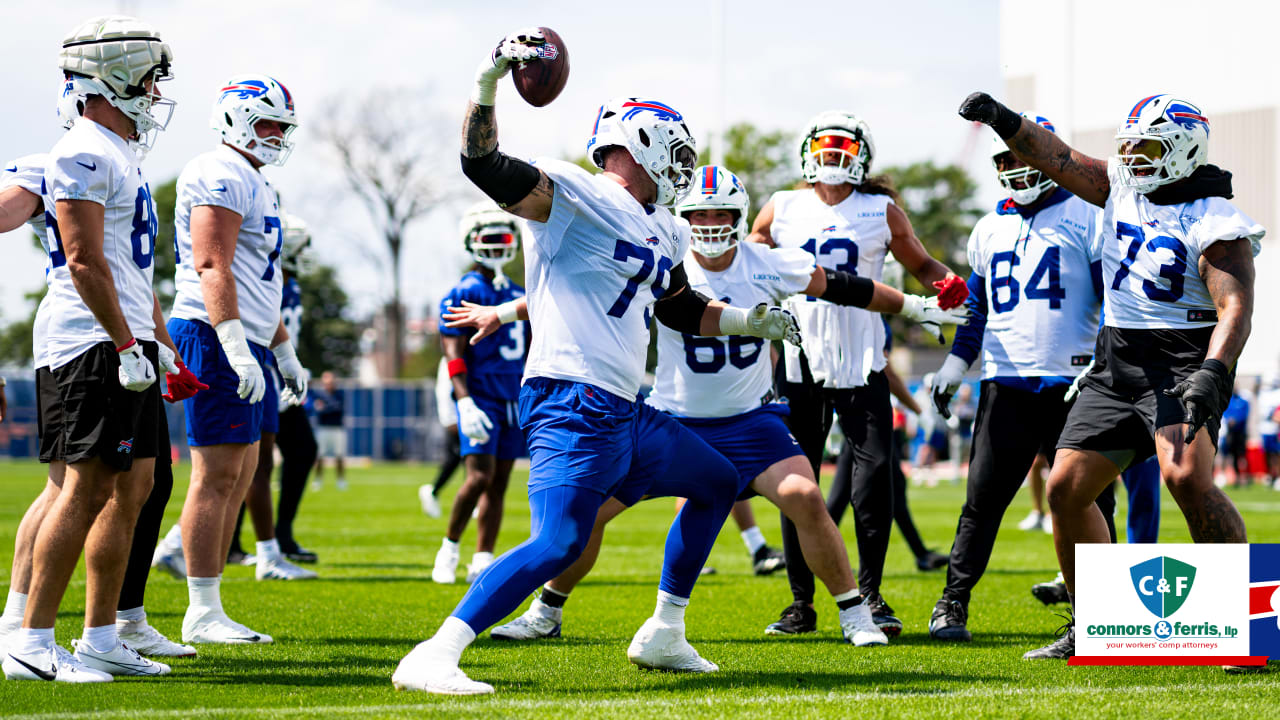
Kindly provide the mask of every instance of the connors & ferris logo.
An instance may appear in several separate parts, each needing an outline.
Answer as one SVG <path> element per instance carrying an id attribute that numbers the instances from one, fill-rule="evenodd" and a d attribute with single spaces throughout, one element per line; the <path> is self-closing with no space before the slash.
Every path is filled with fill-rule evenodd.
<path id="1" fill-rule="evenodd" d="M 1147 609 L 1159 618 L 1167 618 L 1179 609 L 1185 602 L 1192 588 L 1196 573 L 1196 567 L 1170 557 L 1160 556 L 1130 567 L 1130 576 L 1139 599 Z"/>

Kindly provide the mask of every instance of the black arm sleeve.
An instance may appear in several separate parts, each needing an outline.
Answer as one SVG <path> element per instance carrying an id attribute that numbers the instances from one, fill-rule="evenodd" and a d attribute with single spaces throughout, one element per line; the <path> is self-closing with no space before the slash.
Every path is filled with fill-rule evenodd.
<path id="1" fill-rule="evenodd" d="M 857 276 L 847 272 L 830 269 L 823 267 L 827 281 L 827 287 L 821 299 L 840 305 L 866 308 L 873 298 L 875 282 L 867 278 Z"/>
<path id="2" fill-rule="evenodd" d="M 487 195 L 503 207 L 519 202 L 529 195 L 537 184 L 539 179 L 539 170 L 526 162 L 506 155 L 495 148 L 491 153 L 474 158 L 461 155 L 461 162 L 464 175 Z"/>
<path id="3" fill-rule="evenodd" d="M 670 270 L 670 285 L 662 298 L 655 303 L 654 314 L 661 323 L 676 331 L 693 335 L 701 335 L 701 320 L 710 299 L 689 287 L 686 272 L 681 263 Z"/>

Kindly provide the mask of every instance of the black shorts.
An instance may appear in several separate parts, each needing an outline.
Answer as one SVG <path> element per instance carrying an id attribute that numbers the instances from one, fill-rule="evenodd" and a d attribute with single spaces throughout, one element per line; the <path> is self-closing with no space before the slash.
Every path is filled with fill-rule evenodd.
<path id="1" fill-rule="evenodd" d="M 1156 330 L 1105 328 L 1099 336 L 1093 368 L 1081 384 L 1081 392 L 1069 414 L 1057 447 L 1112 453 L 1133 451 L 1131 466 L 1155 455 L 1154 434 L 1159 428 L 1185 423 L 1185 409 L 1179 399 L 1167 396 L 1163 393 L 1198 369 L 1205 358 L 1213 327 L 1179 330 L 1162 329 Z M 1211 418 L 1205 426 L 1216 448 L 1221 418 Z"/>
<path id="2" fill-rule="evenodd" d="M 120 385 L 118 376 L 119 356 L 110 342 L 103 342 L 93 346 L 68 363 L 52 371 L 57 391 L 55 399 L 41 394 L 41 416 L 53 418 L 59 413 L 62 421 L 61 443 L 62 459 L 71 464 L 97 457 L 114 470 L 127 471 L 135 458 L 155 458 L 158 450 L 158 436 L 162 414 L 160 383 L 156 382 L 141 392 L 130 391 Z M 155 341 L 140 341 L 144 355 L 159 368 L 157 345 Z"/>
<path id="3" fill-rule="evenodd" d="M 47 365 L 36 369 L 35 378 L 37 398 L 37 430 L 39 438 L 39 460 L 44 463 L 63 460 L 63 429 L 64 423 L 62 407 L 58 397 L 57 383 L 52 372 Z"/>

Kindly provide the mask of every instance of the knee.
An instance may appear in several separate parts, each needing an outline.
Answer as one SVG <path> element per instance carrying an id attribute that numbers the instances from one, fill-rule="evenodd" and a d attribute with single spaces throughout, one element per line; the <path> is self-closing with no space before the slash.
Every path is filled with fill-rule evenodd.
<path id="1" fill-rule="evenodd" d="M 1189 465 L 1178 464 L 1168 468 L 1162 467 L 1162 476 L 1169 491 L 1175 498 L 1194 497 L 1208 488 L 1202 486 L 1209 484 L 1197 482 L 1201 479 L 1194 468 Z"/>
<path id="2" fill-rule="evenodd" d="M 1045 498 L 1052 512 L 1069 512 L 1093 503 L 1093 498 L 1081 498 L 1078 490 L 1078 478 L 1074 477 L 1069 467 L 1055 467 L 1045 484 Z"/>
<path id="3" fill-rule="evenodd" d="M 817 484 L 805 478 L 792 476 L 782 482 L 778 488 L 779 499 L 784 506 L 790 509 L 800 517 L 807 518 L 826 514 L 826 505 L 820 489 Z"/>

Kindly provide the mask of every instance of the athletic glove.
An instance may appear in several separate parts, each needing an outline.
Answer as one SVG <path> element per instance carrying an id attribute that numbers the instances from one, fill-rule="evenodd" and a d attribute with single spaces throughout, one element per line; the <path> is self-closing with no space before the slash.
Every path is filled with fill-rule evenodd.
<path id="1" fill-rule="evenodd" d="M 990 126 L 1001 138 L 1006 140 L 1016 134 L 1021 125 L 1021 117 L 985 92 L 975 92 L 966 97 L 957 111 L 964 119 L 984 124 Z"/>
<path id="2" fill-rule="evenodd" d="M 489 106 L 494 105 L 497 83 L 509 73 L 511 62 L 524 62 L 537 57 L 537 47 L 545 43 L 545 39 L 538 27 L 530 27 L 508 34 L 478 67 L 471 99 L 476 105 Z"/>
<path id="3" fill-rule="evenodd" d="M 281 393 L 281 399 L 290 405 L 301 405 L 305 399 L 310 374 L 300 363 L 290 340 L 286 340 L 271 349 L 277 360 L 277 365 L 285 386 Z"/>
<path id="4" fill-rule="evenodd" d="M 967 300 L 969 291 L 965 280 L 955 275 L 951 275 L 944 279 L 933 283 L 933 287 L 938 290 L 937 298 L 939 307 L 944 310 L 949 310 L 960 306 Z"/>
<path id="5" fill-rule="evenodd" d="M 261 401 L 265 393 L 265 380 L 262 367 L 250 350 L 241 321 L 238 318 L 224 321 L 214 328 L 227 360 L 239 379 L 236 392 L 239 397 L 248 400 L 251 404 Z"/>
<path id="6" fill-rule="evenodd" d="M 720 317 L 720 330 L 723 335 L 742 335 L 758 337 L 771 340 L 784 340 L 796 346 L 800 346 L 801 338 L 798 324 L 793 315 L 780 307 L 760 303 L 749 310 L 736 307 L 724 307 Z"/>
<path id="7" fill-rule="evenodd" d="M 936 410 L 945 418 L 951 418 L 951 413 L 949 407 L 952 397 L 958 389 L 970 365 L 956 355 L 948 354 L 939 370 L 934 373 L 929 390 Z"/>
<path id="8" fill-rule="evenodd" d="M 141 392 L 152 385 L 156 379 L 155 369 L 150 360 L 145 357 L 139 344 L 136 339 L 132 339 L 122 347 L 117 349 L 120 362 L 118 373 L 119 384 L 126 389 L 137 392 Z"/>
<path id="9" fill-rule="evenodd" d="M 1089 363 L 1073 380 L 1068 390 L 1064 395 L 1064 403 L 1070 403 L 1079 395 L 1081 388 L 1081 384 L 1086 375 L 1094 368 L 1094 358 L 1091 358 Z"/>
<path id="10" fill-rule="evenodd" d="M 939 344 L 945 344 L 945 337 L 941 325 L 966 325 L 968 321 L 968 310 L 963 305 L 945 310 L 939 307 L 939 301 L 937 297 L 928 298 L 904 293 L 903 308 L 899 314 L 908 319 L 919 324 L 928 331 L 938 340 Z"/>
<path id="11" fill-rule="evenodd" d="M 478 407 L 470 396 L 466 396 L 457 400 L 458 416 L 458 425 L 464 435 L 476 443 L 480 444 L 487 443 L 490 438 L 489 430 L 492 429 L 492 423 L 486 413 Z"/>
<path id="12" fill-rule="evenodd" d="M 1199 429 L 1212 419 L 1220 419 L 1231 393 L 1231 381 L 1226 365 L 1217 359 L 1208 359 L 1203 362 L 1200 368 L 1170 389 L 1164 390 L 1165 396 L 1179 398 L 1185 410 L 1184 420 L 1189 426 L 1185 439 L 1186 444 L 1191 444 Z"/>
<path id="13" fill-rule="evenodd" d="M 162 368 L 166 373 L 165 381 L 168 391 L 161 396 L 170 403 L 175 403 L 190 398 L 202 390 L 207 390 L 208 386 L 202 383 L 198 379 L 185 365 L 182 361 L 176 359 L 175 353 L 162 343 L 158 343 L 159 360 Z"/>

